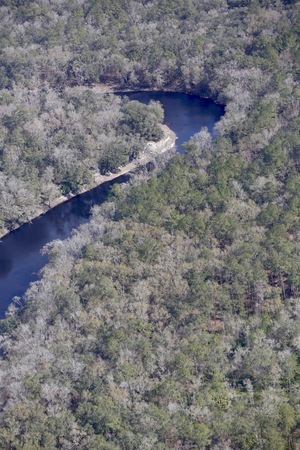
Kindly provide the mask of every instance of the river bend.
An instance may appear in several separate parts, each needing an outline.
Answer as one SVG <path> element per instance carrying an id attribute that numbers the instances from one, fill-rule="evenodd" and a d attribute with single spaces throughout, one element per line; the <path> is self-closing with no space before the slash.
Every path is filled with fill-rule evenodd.
<path id="1" fill-rule="evenodd" d="M 59 205 L 31 222 L 22 226 L 4 237 L 0 243 L 0 318 L 4 318 L 7 308 L 14 296 L 22 297 L 31 282 L 37 280 L 39 271 L 47 262 L 47 255 L 42 255 L 41 250 L 45 244 L 55 239 L 65 239 L 71 235 L 72 230 L 89 220 L 91 207 L 96 204 L 101 204 L 107 199 L 110 187 L 114 184 L 128 181 L 128 175 L 124 175 L 101 185 L 90 191 L 75 197 L 64 203 Z M 175 132 L 178 137 L 176 144 L 179 152 L 183 151 L 181 145 L 204 126 L 212 133 L 214 125 L 224 113 L 224 108 L 207 99 L 201 99 L 196 96 L 178 93 L 162 92 L 133 92 L 125 94 L 132 100 L 138 100 L 147 104 L 150 100 L 160 101 L 164 107 L 165 115 L 164 123 Z"/>

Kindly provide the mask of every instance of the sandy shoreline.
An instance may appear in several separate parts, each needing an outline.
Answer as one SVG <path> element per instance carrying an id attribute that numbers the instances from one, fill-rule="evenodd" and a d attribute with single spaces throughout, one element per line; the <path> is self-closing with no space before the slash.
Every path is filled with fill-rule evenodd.
<path id="1" fill-rule="evenodd" d="M 28 215 L 26 222 L 17 226 L 10 230 L 4 228 L 0 233 L 0 239 L 1 239 L 13 231 L 19 228 L 26 223 L 30 222 L 33 220 L 49 211 L 58 205 L 63 203 L 78 195 L 82 194 L 108 181 L 110 181 L 134 170 L 140 166 L 142 166 L 155 159 L 155 157 L 171 149 L 175 146 L 175 142 L 177 138 L 176 134 L 171 129 L 165 125 L 161 125 L 164 135 L 160 141 L 147 143 L 145 150 L 140 154 L 138 158 L 124 166 L 116 173 L 111 173 L 106 175 L 102 175 L 98 172 L 93 175 L 93 181 L 89 185 L 83 186 L 81 190 L 74 194 L 70 194 L 67 196 L 61 196 L 51 202 L 50 206 L 37 210 L 32 216 Z"/>

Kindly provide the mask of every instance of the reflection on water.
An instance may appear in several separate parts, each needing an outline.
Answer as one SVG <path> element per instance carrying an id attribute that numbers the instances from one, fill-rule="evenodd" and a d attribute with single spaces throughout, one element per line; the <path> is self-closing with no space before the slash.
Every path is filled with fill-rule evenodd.
<path id="1" fill-rule="evenodd" d="M 177 134 L 178 138 L 176 142 L 180 152 L 183 152 L 183 149 L 179 147 L 190 138 L 194 134 L 200 131 L 202 127 L 207 127 L 212 134 L 214 125 L 224 113 L 224 108 L 207 99 L 202 99 L 196 96 L 178 93 L 158 92 L 139 92 L 135 93 L 126 93 L 130 100 L 138 100 L 147 104 L 151 100 L 160 101 L 163 105 L 165 114 L 164 123 L 170 127 Z"/>
<path id="2" fill-rule="evenodd" d="M 1 254 L 0 259 L 0 278 L 3 278 L 11 271 L 13 264 L 11 257 L 10 257 L 6 254 Z"/>
<path id="3" fill-rule="evenodd" d="M 59 205 L 44 215 L 14 231 L 4 238 L 0 244 L 0 318 L 4 317 L 6 309 L 14 296 L 22 296 L 30 283 L 38 278 L 38 273 L 47 261 L 47 255 L 41 255 L 40 251 L 45 244 L 55 239 L 64 239 L 70 236 L 73 229 L 88 221 L 91 207 L 96 204 L 100 204 L 107 199 L 110 186 L 115 183 L 126 182 L 129 178 L 126 175 L 106 183 L 63 204 Z M 178 136 L 177 145 L 179 149 L 182 143 L 206 125 L 211 133 L 214 125 L 223 113 L 223 108 L 208 100 L 199 99 L 198 97 L 175 93 L 140 92 L 127 94 L 131 100 L 135 99 L 147 103 L 152 99 L 162 102 L 165 112 L 165 122 Z"/>
<path id="4" fill-rule="evenodd" d="M 44 245 L 55 239 L 64 239 L 70 236 L 73 229 L 88 221 L 90 214 L 91 207 L 96 204 L 100 204 L 106 200 L 108 195 L 109 189 L 114 183 L 126 182 L 129 177 L 125 175 L 116 180 L 108 182 L 88 192 L 78 196 L 58 206 L 29 223 L 12 232 L 4 238 L 0 244 L 0 318 L 3 317 L 8 306 L 14 296 L 22 296 L 30 283 L 38 278 L 38 272 L 44 266 L 47 261 L 47 255 L 42 255 L 40 252 Z"/>

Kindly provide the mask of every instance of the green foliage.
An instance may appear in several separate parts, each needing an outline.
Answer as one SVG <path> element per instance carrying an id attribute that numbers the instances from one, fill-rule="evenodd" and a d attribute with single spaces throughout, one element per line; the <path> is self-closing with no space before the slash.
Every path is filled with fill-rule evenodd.
<path id="1" fill-rule="evenodd" d="M 0 110 L 0 213 L 2 229 L 25 221 L 29 210 L 37 210 L 60 195 L 78 192 L 99 168 L 102 173 L 114 170 L 138 156 L 146 140 L 160 140 L 163 111 L 158 103 L 144 105 L 103 94 L 102 82 L 122 88 L 154 89 L 190 92 L 214 98 L 227 107 L 211 141 L 203 130 L 185 145 L 186 155 L 176 156 L 163 171 L 146 182 L 126 189 L 113 188 L 114 208 L 95 210 L 93 219 L 68 241 L 55 245 L 41 280 L 26 293 L 26 307 L 16 314 L 12 308 L 0 325 L 2 343 L 0 449 L 164 450 L 181 449 L 294 450 L 299 447 L 299 305 L 300 283 L 299 240 L 300 172 L 299 73 L 299 12 L 294 1 L 240 0 L 220 1 L 165 0 L 159 2 L 122 0 L 52 1 L 1 0 Z"/>
<path id="2" fill-rule="evenodd" d="M 284 175 L 285 173 L 288 162 L 288 158 L 286 153 L 282 147 L 282 142 L 275 141 L 264 149 L 262 156 L 264 168 L 264 173 L 267 174 L 271 173 L 275 175 Z"/>
<path id="3" fill-rule="evenodd" d="M 252 45 L 251 52 L 258 60 L 263 59 L 269 62 L 267 63 L 269 64 L 278 62 L 277 61 L 279 56 L 276 50 L 275 46 L 276 44 L 268 37 L 262 34 L 255 38 Z"/>
<path id="4" fill-rule="evenodd" d="M 271 100 L 260 99 L 256 105 L 256 107 L 252 109 L 250 116 L 248 120 L 241 130 L 238 131 L 238 134 L 246 136 L 253 134 L 257 134 L 264 130 L 268 130 L 274 126 L 277 117 L 277 113 L 276 102 Z"/>
<path id="5" fill-rule="evenodd" d="M 77 91 L 64 91 L 60 94 L 49 89 L 33 91 L 23 88 L 22 94 L 2 92 L 1 103 L 7 113 L 3 114 L 0 125 L 2 146 L 1 155 L 1 166 L 4 177 L 16 178 L 26 193 L 26 201 L 20 202 L 19 211 L 8 211 L 1 216 L 0 229 L 10 224 L 12 225 L 26 220 L 26 209 L 33 211 L 51 205 L 52 201 L 61 195 L 77 194 L 84 187 L 91 186 L 98 167 L 102 174 L 113 171 L 135 159 L 145 147 L 144 137 L 136 134 L 129 136 L 122 131 L 122 104 L 118 98 L 103 95 L 84 88 Z M 163 116 L 162 108 L 157 104 L 152 104 L 148 107 L 141 105 L 147 117 L 149 112 L 154 129 L 158 128 L 157 123 Z M 5 212 L 5 199 L 11 195 L 9 186 L 2 179 L 2 208 Z M 125 106 L 130 109 L 130 101 Z M 158 138 L 162 132 L 159 127 Z M 22 95 L 27 99 L 22 101 Z M 109 136 L 103 139 L 105 133 Z"/>
<path id="6" fill-rule="evenodd" d="M 124 105 L 121 110 L 123 114 L 123 119 L 121 124 L 123 131 L 127 134 L 135 134 L 147 140 L 157 141 L 161 139 L 163 135 L 162 130 L 158 126 L 157 122 L 163 120 L 163 112 L 161 108 L 154 103 L 150 103 L 148 106 L 141 103 L 137 101 L 133 101 Z"/>

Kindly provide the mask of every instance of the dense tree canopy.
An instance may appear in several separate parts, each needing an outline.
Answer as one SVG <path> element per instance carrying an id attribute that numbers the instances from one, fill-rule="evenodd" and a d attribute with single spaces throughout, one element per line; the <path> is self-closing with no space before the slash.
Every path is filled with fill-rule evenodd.
<path id="1" fill-rule="evenodd" d="M 12 89 L 4 89 L 0 91 L 1 113 L 0 124 L 2 148 L 1 155 L 0 231 L 21 223 L 43 208 L 49 207 L 61 194 L 78 193 L 82 187 L 91 184 L 93 177 L 99 170 L 103 173 L 111 171 L 137 157 L 147 141 L 160 139 L 163 134 L 157 123 L 164 118 L 160 105 L 153 103 L 149 106 L 141 105 L 137 102 L 128 102 L 126 98 L 102 94 L 84 87 L 76 89 L 67 89 L 60 93 L 52 89 L 31 89 L 16 86 Z M 134 114 L 135 103 L 141 111 Z M 145 131 L 140 128 L 143 124 Z"/>
<path id="2" fill-rule="evenodd" d="M 124 1 L 2 0 L 0 46 L 1 127 L 0 208 L 2 222 L 26 220 L 25 214 L 41 200 L 49 202 L 59 192 L 68 192 L 87 182 L 93 168 L 106 171 L 133 157 L 146 139 L 160 139 L 157 122 L 163 118 L 159 104 L 145 106 L 100 93 L 104 83 L 119 87 L 184 90 L 213 98 L 226 105 L 226 113 L 217 125 L 214 139 L 203 129 L 186 143 L 186 153 L 172 158 L 165 170 L 143 183 L 133 180 L 133 186 L 112 189 L 110 203 L 94 209 L 93 219 L 65 242 L 55 242 L 46 246 L 51 260 L 25 295 L 25 306 L 19 310 L 13 303 L 0 325 L 2 344 L 0 368 L 0 449 L 163 450 L 173 449 L 234 450 L 297 450 L 300 444 L 300 347 L 299 322 L 300 266 L 299 249 L 300 163 L 300 86 L 299 5 L 298 1 L 236 0 Z"/>

